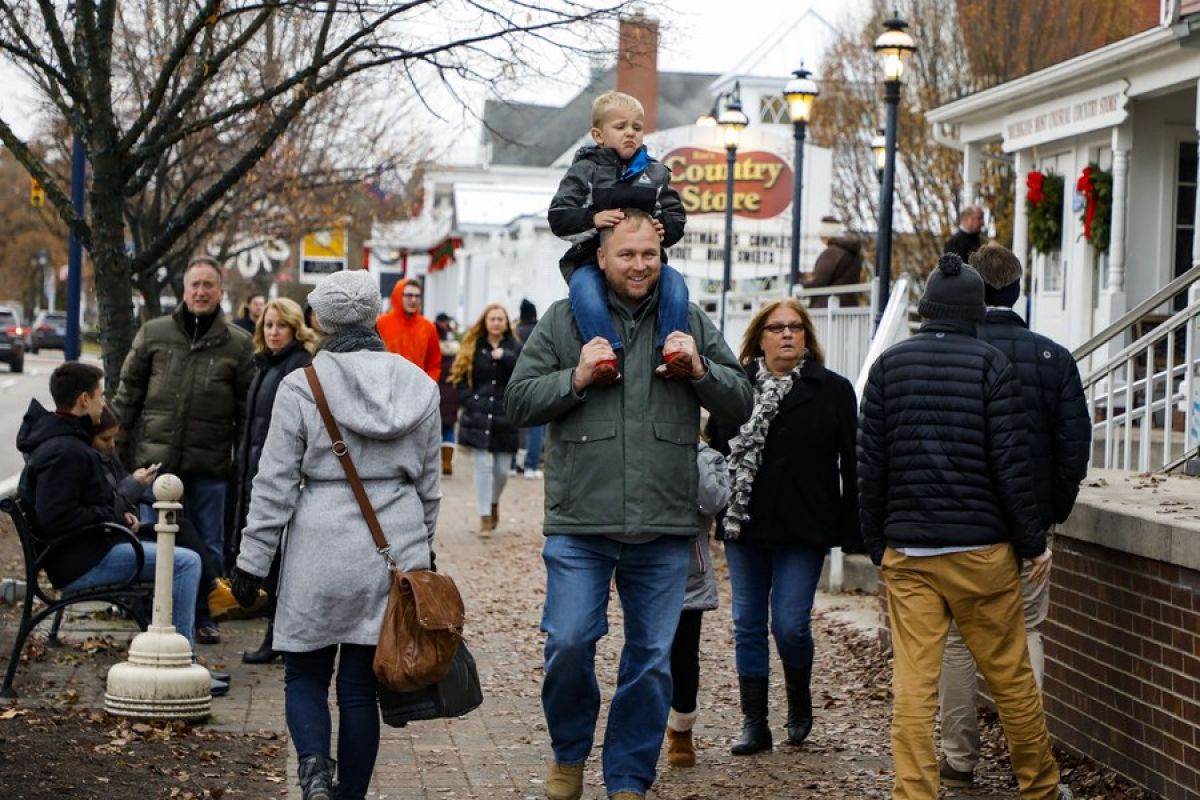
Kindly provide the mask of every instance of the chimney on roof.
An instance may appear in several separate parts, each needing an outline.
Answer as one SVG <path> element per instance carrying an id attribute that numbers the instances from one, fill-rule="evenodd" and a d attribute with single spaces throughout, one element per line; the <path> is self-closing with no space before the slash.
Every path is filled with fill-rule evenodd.
<path id="1" fill-rule="evenodd" d="M 657 129 L 658 76 L 657 65 L 659 26 L 658 20 L 644 16 L 640 8 L 635 8 L 631 15 L 620 19 L 618 55 L 616 69 L 616 90 L 636 97 L 643 105 L 645 112 L 645 133 L 651 133 Z"/>

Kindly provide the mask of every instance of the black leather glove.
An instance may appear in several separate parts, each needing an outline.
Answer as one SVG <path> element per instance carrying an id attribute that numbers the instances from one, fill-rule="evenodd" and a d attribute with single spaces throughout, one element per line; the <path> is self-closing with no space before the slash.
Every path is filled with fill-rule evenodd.
<path id="1" fill-rule="evenodd" d="M 242 608 L 250 608 L 257 600 L 259 591 L 263 585 L 263 578 L 255 576 L 235 567 L 232 574 L 231 583 L 232 594 Z"/>

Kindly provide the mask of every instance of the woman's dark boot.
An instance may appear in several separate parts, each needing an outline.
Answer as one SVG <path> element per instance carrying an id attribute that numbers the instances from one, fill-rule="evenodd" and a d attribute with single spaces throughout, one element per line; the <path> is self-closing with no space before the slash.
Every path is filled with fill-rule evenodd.
<path id="1" fill-rule="evenodd" d="M 300 757 L 298 773 L 303 800 L 334 800 L 335 795 L 334 784 L 334 771 L 336 764 L 335 760 L 319 755 L 312 755 Z"/>
<path id="2" fill-rule="evenodd" d="M 772 736 L 767 720 L 768 714 L 768 689 L 769 681 L 768 677 L 754 678 L 739 676 L 740 703 L 743 715 L 743 724 L 741 733 L 730 748 L 733 755 L 748 755 L 773 749 Z"/>
<path id="3" fill-rule="evenodd" d="M 264 638 L 262 643 L 257 650 L 243 652 L 242 657 L 243 663 L 252 664 L 264 664 L 271 663 L 283 654 L 273 649 L 273 638 L 274 618 L 269 618 Z"/>
<path id="4" fill-rule="evenodd" d="M 801 745 L 810 734 L 813 724 L 812 702 L 810 686 L 811 680 L 811 669 L 789 668 L 784 666 L 788 712 L 786 726 L 789 745 Z"/>

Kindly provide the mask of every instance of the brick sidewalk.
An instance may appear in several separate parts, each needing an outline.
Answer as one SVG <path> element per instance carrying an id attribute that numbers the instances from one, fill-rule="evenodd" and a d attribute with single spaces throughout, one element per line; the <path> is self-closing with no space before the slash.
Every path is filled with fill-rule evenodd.
<path id="1" fill-rule="evenodd" d="M 413 724 L 407 729 L 383 728 L 371 800 L 432 800 L 436 798 L 543 798 L 541 783 L 550 749 L 540 706 L 542 636 L 538 629 L 545 579 L 541 558 L 542 481 L 512 478 L 501 502 L 501 524 L 491 541 L 479 541 L 469 460 L 458 456 L 455 476 L 446 480 L 437 543 L 439 567 L 457 579 L 468 607 L 467 636 L 479 665 L 485 696 L 484 706 L 464 719 Z M 698 767 L 682 771 L 660 763 L 659 781 L 650 796 L 659 800 L 762 800 L 882 798 L 890 795 L 888 671 L 868 687 L 855 666 L 873 659 L 873 645 L 852 633 L 846 619 L 868 619 L 876 604 L 874 598 L 819 596 L 814 628 L 818 646 L 813 691 L 817 705 L 815 730 L 803 749 L 781 748 L 752 758 L 731 757 L 726 746 L 739 726 L 727 581 L 719 547 L 713 557 L 722 585 L 722 608 L 706 615 L 702 647 L 702 683 L 697 731 Z M 212 728 L 232 732 L 273 731 L 285 733 L 282 665 L 250 666 L 240 663 L 240 652 L 257 646 L 263 630 L 262 620 L 223 623 L 221 645 L 198 648 L 212 666 L 233 673 L 230 695 L 213 700 Z M 18 683 L 54 681 L 57 686 L 77 689 L 81 705 L 102 708 L 106 665 L 99 659 L 81 658 L 69 663 L 42 663 L 18 673 Z M 598 645 L 597 665 L 604 700 L 596 742 L 601 741 L 622 638 L 619 603 L 610 604 L 610 633 Z M 64 626 L 72 642 L 94 632 L 130 637 L 133 631 L 113 630 L 113 623 L 81 619 Z M 604 798 L 598 744 L 587 765 L 585 800 Z M 783 689 L 777 668 L 772 685 L 771 722 L 778 741 L 782 735 Z M 289 800 L 299 800 L 295 754 L 288 748 Z M 1013 791 L 951 795 L 991 800 L 1015 796 Z M 1002 767 L 987 763 L 993 785 Z"/>

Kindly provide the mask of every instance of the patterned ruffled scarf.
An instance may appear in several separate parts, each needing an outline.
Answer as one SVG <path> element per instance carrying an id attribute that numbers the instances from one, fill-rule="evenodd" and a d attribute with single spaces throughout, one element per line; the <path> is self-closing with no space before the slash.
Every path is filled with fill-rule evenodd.
<path id="1" fill-rule="evenodd" d="M 781 400 L 789 393 L 807 358 L 806 350 L 797 365 L 784 376 L 776 376 L 767 368 L 763 358 L 757 358 L 758 371 L 755 382 L 755 403 L 751 417 L 741 427 L 738 433 L 730 442 L 729 469 L 732 481 L 732 496 L 724 517 L 724 537 L 728 540 L 738 540 L 743 526 L 749 519 L 748 509 L 754 482 L 761 463 L 765 442 L 770 426 L 777 414 Z"/>

